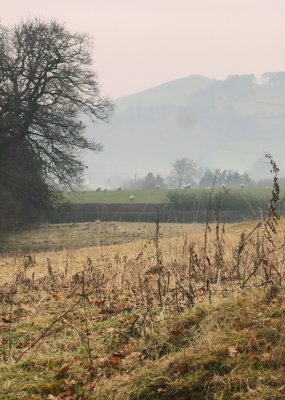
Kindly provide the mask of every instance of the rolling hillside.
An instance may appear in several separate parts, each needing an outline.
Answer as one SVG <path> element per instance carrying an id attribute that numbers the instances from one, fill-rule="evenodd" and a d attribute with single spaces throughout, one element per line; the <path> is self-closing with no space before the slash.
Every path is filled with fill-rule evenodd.
<path id="1" fill-rule="evenodd" d="M 285 83 L 281 74 L 264 74 L 259 82 L 253 75 L 230 76 L 223 81 L 210 79 L 199 76 L 192 76 L 174 81 L 116 100 L 116 108 L 111 123 L 91 125 L 88 121 L 87 132 L 88 136 L 93 136 L 103 144 L 104 151 L 97 155 L 87 154 L 88 169 L 86 175 L 90 188 L 101 186 L 113 187 L 120 186 L 123 181 L 145 176 L 149 170 L 164 176 L 169 174 L 173 162 L 178 158 L 189 157 L 201 166 L 214 168 L 235 169 L 240 171 L 251 170 L 254 164 L 266 152 L 272 152 L 280 167 L 284 168 L 282 149 L 285 144 L 284 128 L 285 122 Z M 253 170 L 254 177 L 263 178 L 263 171 L 269 171 L 268 166 L 261 162 Z"/>

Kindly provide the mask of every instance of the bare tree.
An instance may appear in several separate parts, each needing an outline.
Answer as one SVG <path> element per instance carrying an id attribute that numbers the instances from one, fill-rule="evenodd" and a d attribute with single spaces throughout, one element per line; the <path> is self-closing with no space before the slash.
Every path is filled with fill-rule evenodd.
<path id="1" fill-rule="evenodd" d="M 112 104 L 108 99 L 101 96 L 96 76 L 92 69 L 91 46 L 90 38 L 86 34 L 70 33 L 65 26 L 54 21 L 44 22 L 38 19 L 32 19 L 11 28 L 0 27 L 0 172 L 5 169 L 4 161 L 7 153 L 15 146 L 23 146 L 33 153 L 37 159 L 44 180 L 51 181 L 67 185 L 80 182 L 85 166 L 80 155 L 82 150 L 88 149 L 99 151 L 102 147 L 92 140 L 88 140 L 84 135 L 84 124 L 80 121 L 80 117 L 85 114 L 93 120 L 108 120 L 112 109 Z"/>
<path id="2" fill-rule="evenodd" d="M 194 180 L 199 174 L 196 164 L 191 160 L 187 158 L 182 158 L 175 161 L 169 178 L 169 182 L 173 185 L 174 185 L 180 188 L 184 185 L 188 184 L 193 183 Z"/>

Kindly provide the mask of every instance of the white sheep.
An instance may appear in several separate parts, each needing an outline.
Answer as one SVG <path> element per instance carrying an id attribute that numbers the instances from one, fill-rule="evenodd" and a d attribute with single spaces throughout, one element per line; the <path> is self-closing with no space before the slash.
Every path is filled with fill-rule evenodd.
<path id="1" fill-rule="evenodd" d="M 225 191 L 226 189 L 226 184 L 224 183 L 223 182 L 222 187 Z"/>
<path id="2" fill-rule="evenodd" d="M 160 189 L 160 185 L 157 184 L 156 187 L 157 190 Z"/>
<path id="3" fill-rule="evenodd" d="M 184 185 L 184 189 L 191 189 L 192 185 L 189 183 Z"/>
<path id="4" fill-rule="evenodd" d="M 240 185 L 241 189 L 244 189 L 244 185 L 245 187 L 244 183 L 241 183 Z"/>
<path id="5" fill-rule="evenodd" d="M 129 197 L 129 201 L 131 201 L 131 203 L 134 199 L 134 195 L 130 195 Z"/>

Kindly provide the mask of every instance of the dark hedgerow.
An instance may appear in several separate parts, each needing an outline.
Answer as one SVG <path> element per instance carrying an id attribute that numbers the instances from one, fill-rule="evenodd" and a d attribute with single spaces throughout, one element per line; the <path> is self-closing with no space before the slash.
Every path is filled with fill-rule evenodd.
<path id="1" fill-rule="evenodd" d="M 252 212 L 258 219 L 262 214 L 266 215 L 268 204 L 272 194 L 271 190 L 265 189 L 214 189 L 212 197 L 213 201 L 212 208 L 215 208 L 214 199 L 219 195 L 221 209 L 224 211 L 229 211 Z M 209 190 L 203 189 L 194 189 L 192 190 L 172 190 L 167 192 L 167 197 L 177 210 L 181 209 L 200 210 L 206 210 L 209 204 Z M 282 213 L 284 210 L 284 198 L 281 193 L 281 199 L 278 206 Z"/>

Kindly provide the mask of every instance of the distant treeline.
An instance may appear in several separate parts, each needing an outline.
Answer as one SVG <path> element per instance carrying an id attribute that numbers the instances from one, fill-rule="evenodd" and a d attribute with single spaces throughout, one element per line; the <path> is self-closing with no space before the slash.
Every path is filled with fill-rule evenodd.
<path id="1" fill-rule="evenodd" d="M 178 188 L 182 189 L 186 187 L 204 188 L 211 187 L 214 181 L 215 183 L 215 187 L 220 188 L 224 185 L 228 188 L 239 188 L 243 187 L 248 188 L 265 188 L 272 187 L 272 180 L 271 178 L 255 181 L 246 172 L 241 174 L 237 171 L 227 170 L 211 169 L 207 168 L 204 170 L 196 165 L 193 161 L 187 158 L 182 158 L 175 161 L 171 170 L 169 176 L 163 177 L 159 174 L 148 172 L 146 176 L 139 178 L 135 176 L 135 180 L 128 181 L 122 186 L 126 189 L 137 189 L 141 190 L 158 188 Z M 285 187 L 285 177 L 278 177 L 278 182 L 281 187 Z"/>

